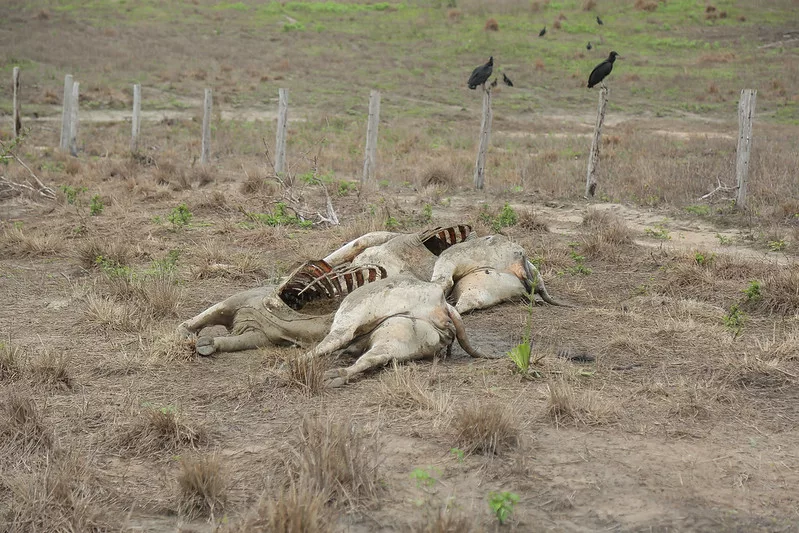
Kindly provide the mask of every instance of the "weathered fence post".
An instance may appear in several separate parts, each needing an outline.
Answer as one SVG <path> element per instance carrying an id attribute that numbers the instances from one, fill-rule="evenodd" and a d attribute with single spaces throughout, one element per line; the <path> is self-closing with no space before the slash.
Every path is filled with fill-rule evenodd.
<path id="1" fill-rule="evenodd" d="M 72 90 L 73 78 L 71 74 L 65 76 L 63 99 L 62 120 L 60 142 L 59 146 L 63 150 L 67 150 L 68 146 L 70 131 L 69 121 L 71 117 L 70 108 Z"/>
<path id="2" fill-rule="evenodd" d="M 19 137 L 21 133 L 21 124 L 20 109 L 19 90 L 20 86 L 19 75 L 19 67 L 14 67 L 12 74 L 12 85 L 13 89 L 12 106 L 12 117 L 14 133 L 14 137 L 15 139 Z"/>
<path id="3" fill-rule="evenodd" d="M 489 144 L 492 121 L 491 96 L 491 89 L 487 84 L 484 88 L 480 140 L 474 176 L 474 187 L 481 190 L 484 188 L 486 156 Z"/>
<path id="4" fill-rule="evenodd" d="M 368 119 L 365 154 L 363 172 L 361 183 L 364 184 L 374 179 L 376 166 L 376 147 L 377 143 L 380 109 L 380 92 L 376 90 L 371 90 L 370 93 Z"/>
<path id="5" fill-rule="evenodd" d="M 746 210 L 748 172 L 749 168 L 752 139 L 753 119 L 755 110 L 757 91 L 750 89 L 742 90 L 738 108 L 739 130 L 739 135 L 737 147 L 736 173 L 738 190 L 735 204 L 737 209 Z"/>
<path id="6" fill-rule="evenodd" d="M 78 114 L 79 110 L 79 82 L 73 82 L 72 89 L 70 107 L 70 118 L 69 123 L 70 127 L 69 132 L 69 149 L 72 156 L 77 156 L 78 152 L 77 139 L 79 123 L 79 118 Z"/>
<path id="7" fill-rule="evenodd" d="M 279 101 L 278 118 L 276 140 L 276 153 L 274 165 L 274 170 L 276 174 L 280 174 L 286 171 L 286 145 L 287 123 L 288 99 L 288 89 L 279 88 Z"/>
<path id="8" fill-rule="evenodd" d="M 594 196 L 598 183 L 597 178 L 599 163 L 599 154 L 600 148 L 601 132 L 605 117 L 608 98 L 608 88 L 604 86 L 600 88 L 598 110 L 595 128 L 588 163 L 587 175 L 585 193 L 586 198 Z"/>
<path id="9" fill-rule="evenodd" d="M 200 163 L 204 165 L 210 160 L 210 143 L 212 104 L 212 90 L 208 87 L 204 92 L 204 110 L 202 128 L 202 139 Z"/>
<path id="10" fill-rule="evenodd" d="M 132 125 L 131 152 L 137 152 L 138 148 L 138 138 L 140 131 L 141 92 L 141 84 L 134 84 L 133 89 L 133 100 Z"/>

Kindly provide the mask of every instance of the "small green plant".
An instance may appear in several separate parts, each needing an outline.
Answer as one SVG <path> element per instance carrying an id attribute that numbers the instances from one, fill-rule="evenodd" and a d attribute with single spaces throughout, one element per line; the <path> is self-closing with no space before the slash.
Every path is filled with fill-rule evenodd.
<path id="1" fill-rule="evenodd" d="M 450 450 L 450 454 L 454 456 L 460 464 L 464 462 L 465 452 L 462 450 L 458 448 L 451 448 Z"/>
<path id="2" fill-rule="evenodd" d="M 708 255 L 698 252 L 696 252 L 694 258 L 697 265 L 702 266 L 708 266 L 714 261 L 715 257 L 715 252 Z"/>
<path id="3" fill-rule="evenodd" d="M 432 221 L 432 207 L 431 205 L 426 203 L 423 207 L 422 212 L 422 217 L 423 221 L 428 223 Z"/>
<path id="4" fill-rule="evenodd" d="M 686 212 L 700 216 L 705 216 L 709 215 L 711 211 L 709 206 L 705 205 L 692 205 L 685 208 Z"/>
<path id="5" fill-rule="evenodd" d="M 574 248 L 579 244 L 575 243 L 570 243 L 570 247 L 572 247 L 570 254 L 571 258 L 575 261 L 575 266 L 568 268 L 568 272 L 573 275 L 581 274 L 588 275 L 592 273 L 592 270 L 585 265 L 585 257 L 577 252 Z"/>
<path id="6" fill-rule="evenodd" d="M 104 209 L 104 205 L 101 199 L 99 193 L 92 196 L 90 203 L 90 216 L 97 216 L 101 215 Z"/>
<path id="7" fill-rule="evenodd" d="M 723 318 L 724 326 L 733 333 L 733 337 L 737 338 L 740 334 L 747 318 L 744 312 L 740 310 L 739 306 L 737 304 L 733 304 L 727 314 Z"/>
<path id="8" fill-rule="evenodd" d="M 385 224 L 385 228 L 388 230 L 392 230 L 398 228 L 400 224 L 398 220 L 392 216 L 390 216 L 386 219 Z"/>
<path id="9" fill-rule="evenodd" d="M 530 372 L 530 365 L 537 363 L 540 359 L 532 361 L 532 336 L 533 316 L 534 296 L 536 288 L 534 284 L 529 294 L 529 301 L 527 305 L 527 315 L 525 327 L 522 337 L 522 342 L 510 350 L 507 354 L 516 367 L 516 371 L 523 376 L 528 377 L 532 375 L 534 377 L 540 377 L 540 373 L 536 371 Z"/>
<path id="10" fill-rule="evenodd" d="M 418 488 L 432 488 L 436 484 L 438 480 L 427 470 L 420 468 L 416 468 L 411 472 L 410 477 L 415 481 Z"/>
<path id="11" fill-rule="evenodd" d="M 720 245 L 726 246 L 732 244 L 732 238 L 727 236 L 725 236 L 719 233 L 716 233 L 715 236 L 718 240 Z"/>
<path id="12" fill-rule="evenodd" d="M 117 261 L 111 260 L 100 255 L 95 258 L 95 263 L 105 275 L 112 279 L 116 278 L 123 279 L 131 279 L 133 275 L 131 267 L 119 264 Z"/>
<path id="13" fill-rule="evenodd" d="M 768 244 L 769 250 L 773 252 L 777 252 L 782 251 L 786 248 L 787 244 L 785 240 L 779 239 L 780 240 L 769 241 Z"/>
<path id="14" fill-rule="evenodd" d="M 337 194 L 340 196 L 345 196 L 351 193 L 357 191 L 357 184 L 353 182 L 345 181 L 341 181 L 338 183 Z"/>
<path id="15" fill-rule="evenodd" d="M 296 226 L 302 228 L 309 228 L 313 226 L 313 221 L 309 220 L 305 220 L 296 215 L 291 215 L 287 213 L 288 206 L 283 202 L 278 202 L 272 212 L 264 213 L 258 213 L 244 212 L 245 216 L 253 222 L 264 225 L 271 226 Z"/>
<path id="16" fill-rule="evenodd" d="M 153 261 L 150 268 L 144 274 L 155 275 L 166 275 L 173 274 L 176 269 L 176 264 L 181 251 L 174 249 L 169 251 L 166 257 L 159 259 Z"/>
<path id="17" fill-rule="evenodd" d="M 516 225 L 518 221 L 518 216 L 514 209 L 506 202 L 504 206 L 492 223 L 492 229 L 497 232 L 503 228 Z"/>
<path id="18" fill-rule="evenodd" d="M 193 215 L 187 207 L 185 203 L 181 203 L 178 207 L 174 208 L 167 217 L 167 219 L 172 225 L 172 229 L 179 229 L 189 225 Z"/>
<path id="19" fill-rule="evenodd" d="M 74 205 L 78 199 L 79 195 L 86 191 L 88 189 L 82 186 L 78 187 L 74 187 L 70 185 L 61 185 L 60 189 L 64 194 L 66 198 L 67 204 Z"/>
<path id="20" fill-rule="evenodd" d="M 671 238 L 668 230 L 664 227 L 660 225 L 656 225 L 655 228 L 645 228 L 644 233 L 648 236 L 662 240 L 670 240 Z"/>
<path id="21" fill-rule="evenodd" d="M 488 505 L 496 517 L 500 525 L 504 525 L 513 512 L 515 506 L 520 500 L 519 494 L 505 491 L 501 492 L 492 492 L 494 491 L 488 493 Z"/>
<path id="22" fill-rule="evenodd" d="M 742 291 L 746 297 L 747 302 L 754 302 L 759 300 L 762 298 L 761 285 L 760 281 L 756 280 L 752 280 L 746 288 Z"/>
<path id="23" fill-rule="evenodd" d="M 285 23 L 283 27 L 283 31 L 287 32 L 294 31 L 304 31 L 305 27 L 302 23 L 298 22 L 293 22 L 289 23 Z"/>

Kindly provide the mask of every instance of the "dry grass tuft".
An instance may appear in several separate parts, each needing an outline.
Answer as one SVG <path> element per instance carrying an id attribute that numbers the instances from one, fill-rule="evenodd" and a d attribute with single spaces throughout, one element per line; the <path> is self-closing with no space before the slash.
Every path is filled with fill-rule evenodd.
<path id="1" fill-rule="evenodd" d="M 80 241 L 73 250 L 73 256 L 84 269 L 99 268 L 103 264 L 118 266 L 125 266 L 129 265 L 133 255 L 133 251 L 131 247 L 127 242 L 116 239 L 111 240 L 107 239 L 93 238 Z"/>
<path id="2" fill-rule="evenodd" d="M 393 370 L 382 374 L 379 383 L 379 390 L 374 398 L 379 405 L 407 410 L 413 410 L 430 411 L 436 413 L 445 413 L 449 411 L 451 404 L 451 392 L 432 388 L 428 378 L 423 378 L 413 366 L 400 366 L 394 360 Z"/>
<path id="3" fill-rule="evenodd" d="M 450 22 L 460 22 L 462 18 L 462 11 L 458 9 L 449 9 L 447 12 L 447 17 Z"/>
<path id="4" fill-rule="evenodd" d="M 224 474 L 221 463 L 217 457 L 213 456 L 201 456 L 181 459 L 181 470 L 177 478 L 179 487 L 178 510 L 181 515 L 191 519 L 202 516 L 207 516 L 213 520 L 216 513 L 221 513 L 224 509 L 227 498 L 227 480 Z"/>
<path id="5" fill-rule="evenodd" d="M 378 460 L 379 443 L 375 435 L 365 435 L 354 427 L 351 420 L 328 416 L 323 418 L 315 418 L 305 417 L 300 425 L 298 441 L 293 445 L 294 454 L 293 463 L 290 467 L 294 479 L 305 484 L 313 492 L 325 495 L 326 500 L 353 507 L 363 502 L 371 502 L 377 499 L 381 489 L 378 473 Z"/>
<path id="6" fill-rule="evenodd" d="M 25 230 L 19 225 L 4 228 L 1 236 L 0 234 L 0 251 L 4 257 L 23 257 L 57 255 L 64 249 L 64 240 L 55 232 L 43 232 L 35 230 Z"/>
<path id="7" fill-rule="evenodd" d="M 607 405 L 601 403 L 595 393 L 590 392 L 578 394 L 570 383 L 563 380 L 548 383 L 549 398 L 546 411 L 546 415 L 558 425 L 563 425 L 568 423 L 576 425 L 596 425 L 608 421 L 613 414 L 613 410 Z"/>
<path id="8" fill-rule="evenodd" d="M 592 209 L 587 212 L 582 221 L 580 227 L 583 234 L 583 251 L 587 257 L 608 258 L 617 258 L 623 253 L 625 249 L 633 244 L 633 234 L 621 218 L 611 212 Z"/>
<path id="9" fill-rule="evenodd" d="M 305 396 L 310 397 L 317 396 L 323 393 L 325 389 L 324 382 L 324 376 L 326 369 L 326 362 L 324 358 L 319 357 L 307 358 L 302 353 L 295 356 L 287 358 L 286 363 L 287 380 L 290 385 L 301 390 Z"/>
<path id="10" fill-rule="evenodd" d="M 12 392 L 5 398 L 3 403 L 2 418 L 0 418 L 0 440 L 4 446 L 11 446 L 14 455 L 19 456 L 21 451 L 46 450 L 51 448 L 53 439 L 51 430 L 45 425 L 41 414 L 33 400 L 30 396 L 22 395 Z"/>
<path id="11" fill-rule="evenodd" d="M 593 10 L 597 6 L 597 2 L 594 0 L 586 0 L 583 2 L 582 9 L 584 11 L 588 11 Z"/>
<path id="12" fill-rule="evenodd" d="M 438 166 L 431 166 L 425 169 L 420 178 L 421 185 L 424 187 L 433 186 L 441 186 L 452 187 L 455 183 L 455 177 L 452 169 L 440 165 Z"/>
<path id="13" fill-rule="evenodd" d="M 490 18 L 485 22 L 484 29 L 486 31 L 499 31 L 499 25 L 496 19 L 492 18 Z"/>
<path id="14" fill-rule="evenodd" d="M 137 309 L 126 303 L 113 300 L 99 295 L 95 293 L 89 293 L 85 299 L 84 318 L 93 327 L 99 326 L 104 329 L 120 331 L 138 331 L 142 325 L 142 321 Z"/>
<path id="15" fill-rule="evenodd" d="M 649 12 L 653 12 L 657 9 L 658 5 L 657 1 L 647 0 L 636 0 L 634 4 L 635 9 L 644 11 Z"/>
<path id="16" fill-rule="evenodd" d="M 159 274 L 138 280 L 136 288 L 140 297 L 146 305 L 146 310 L 155 318 L 177 317 L 183 297 L 183 290 L 173 275 L 169 274 Z"/>
<path id="17" fill-rule="evenodd" d="M 799 266 L 794 265 L 789 267 L 777 267 L 770 271 L 765 277 L 763 284 L 762 297 L 757 307 L 768 312 L 784 315 L 794 315 L 799 312 Z"/>
<path id="18" fill-rule="evenodd" d="M 196 352 L 196 336 L 185 337 L 173 331 L 158 337 L 152 344 L 150 351 L 150 355 L 153 360 L 166 363 L 181 362 L 192 362 L 197 360 L 198 356 Z"/>
<path id="19" fill-rule="evenodd" d="M 22 377 L 26 360 L 26 356 L 23 349 L 13 344 L 10 342 L 0 342 L 0 381 L 15 381 Z"/>
<path id="20" fill-rule="evenodd" d="M 288 488 L 283 490 L 275 499 L 265 499 L 261 501 L 254 515 L 231 527 L 230 531 L 245 533 L 328 533 L 334 531 L 335 517 L 333 512 L 327 505 L 327 496 L 308 487 L 292 483 Z"/>
<path id="21" fill-rule="evenodd" d="M 549 227 L 547 221 L 533 209 L 526 209 L 519 212 L 517 226 L 522 229 L 529 231 L 540 232 L 549 232 Z"/>
<path id="22" fill-rule="evenodd" d="M 536 59 L 534 63 L 535 70 L 538 71 L 544 71 L 545 69 L 545 65 L 542 59 Z"/>
<path id="23" fill-rule="evenodd" d="M 173 406 L 157 407 L 146 404 L 137 419 L 124 431 L 120 434 L 118 442 L 120 449 L 136 454 L 149 453 L 172 452 L 185 447 L 196 449 L 207 444 L 209 440 L 208 432 L 205 427 L 199 424 L 187 421 Z"/>
<path id="24" fill-rule="evenodd" d="M 29 367 L 30 376 L 35 383 L 66 390 L 72 388 L 73 384 L 73 379 L 69 369 L 71 365 L 70 357 L 63 354 L 58 354 L 49 350 L 45 350 L 41 355 L 33 360 Z"/>
<path id="25" fill-rule="evenodd" d="M 473 402 L 458 411 L 454 416 L 453 425 L 456 432 L 456 445 L 466 453 L 500 454 L 513 447 L 517 446 L 520 441 L 520 432 L 515 414 L 509 407 L 497 403 L 485 402 Z"/>
<path id="26" fill-rule="evenodd" d="M 16 533 L 106 531 L 117 530 L 121 527 L 110 516 L 107 510 L 110 499 L 110 492 L 103 485 L 101 480 L 85 463 L 83 459 L 76 454 L 60 454 L 49 457 L 43 471 L 13 477 L 8 484 L 10 495 L 10 503 L 4 531 Z"/>
<path id="27" fill-rule="evenodd" d="M 552 27 L 557 30 L 561 29 L 562 27 L 562 25 L 560 19 L 556 19 L 552 24 Z"/>

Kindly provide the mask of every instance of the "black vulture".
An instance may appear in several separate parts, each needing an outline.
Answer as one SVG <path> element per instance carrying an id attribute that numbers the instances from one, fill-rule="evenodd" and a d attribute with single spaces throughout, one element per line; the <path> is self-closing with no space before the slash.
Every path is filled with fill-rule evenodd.
<path id="1" fill-rule="evenodd" d="M 614 62 L 619 54 L 615 51 L 611 51 L 608 58 L 593 69 L 589 77 L 588 88 L 591 88 L 603 81 L 605 77 L 611 73 Z"/>
<path id="2" fill-rule="evenodd" d="M 514 86 L 512 81 L 503 73 L 503 82 L 508 86 L 512 87 Z"/>
<path id="3" fill-rule="evenodd" d="M 467 83 L 469 89 L 475 90 L 477 86 L 482 85 L 486 82 L 491 75 L 493 70 L 493 57 L 492 55 L 487 63 L 474 69 Z"/>
<path id="4" fill-rule="evenodd" d="M 596 18 L 596 22 L 597 20 L 598 25 L 602 25 L 604 24 L 601 18 L 597 15 Z"/>
<path id="5" fill-rule="evenodd" d="M 539 37 L 543 37 L 546 33 L 546 26 L 544 26 L 544 27 L 539 33 Z"/>
<path id="6" fill-rule="evenodd" d="M 586 46 L 586 49 L 590 51 L 593 47 L 591 42 L 589 41 Z"/>

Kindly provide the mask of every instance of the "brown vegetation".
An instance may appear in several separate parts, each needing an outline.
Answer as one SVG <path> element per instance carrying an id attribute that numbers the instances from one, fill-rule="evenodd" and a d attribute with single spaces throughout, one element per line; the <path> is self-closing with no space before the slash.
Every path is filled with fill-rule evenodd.
<path id="1" fill-rule="evenodd" d="M 634 7 L 635 9 L 650 12 L 654 12 L 658 6 L 658 2 L 653 0 L 635 0 Z"/>
<path id="2" fill-rule="evenodd" d="M 496 19 L 492 18 L 488 18 L 490 19 L 487 19 L 484 26 L 484 30 L 487 31 L 499 31 L 499 25 Z"/>
<path id="3" fill-rule="evenodd" d="M 456 432 L 455 445 L 466 453 L 501 454 L 518 445 L 520 438 L 520 429 L 514 412 L 508 406 L 491 402 L 473 402 L 458 410 L 453 419 L 453 426 Z"/>
<path id="4" fill-rule="evenodd" d="M 227 490 L 228 482 L 222 468 L 220 460 L 214 456 L 191 456 L 180 460 L 180 472 L 177 479 L 179 488 L 178 501 L 178 510 L 181 515 L 191 518 L 202 516 L 208 516 L 213 520 L 217 513 L 221 514 L 224 510 L 227 498 Z"/>

